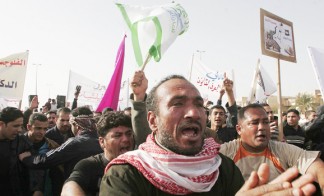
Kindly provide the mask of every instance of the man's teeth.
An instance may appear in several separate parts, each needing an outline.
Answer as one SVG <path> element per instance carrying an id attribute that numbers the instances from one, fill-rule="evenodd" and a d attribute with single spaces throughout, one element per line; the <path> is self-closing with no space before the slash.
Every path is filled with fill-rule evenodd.
<path id="1" fill-rule="evenodd" d="M 196 128 L 189 128 L 184 130 L 183 129 L 182 133 L 187 136 L 196 136 L 198 131 Z"/>

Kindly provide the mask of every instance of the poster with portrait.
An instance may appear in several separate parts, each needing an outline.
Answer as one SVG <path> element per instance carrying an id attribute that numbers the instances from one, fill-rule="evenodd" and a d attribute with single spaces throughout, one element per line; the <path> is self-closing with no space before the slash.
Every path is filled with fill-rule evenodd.
<path id="1" fill-rule="evenodd" d="M 276 58 L 292 62 L 296 62 L 296 54 L 294 40 L 293 23 L 271 13 L 263 9 L 260 9 L 261 37 L 261 42 L 262 54 Z"/>

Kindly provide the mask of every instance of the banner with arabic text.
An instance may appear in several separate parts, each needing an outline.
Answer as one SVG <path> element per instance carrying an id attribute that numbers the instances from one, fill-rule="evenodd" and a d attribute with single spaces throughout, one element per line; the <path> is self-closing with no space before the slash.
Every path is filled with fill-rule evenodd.
<path id="1" fill-rule="evenodd" d="M 82 75 L 77 73 L 70 70 L 67 96 L 67 100 L 71 105 L 72 103 L 74 98 L 74 94 L 76 86 L 79 85 L 81 86 L 81 91 L 78 98 L 78 107 L 86 105 L 91 107 L 91 109 L 95 110 L 98 106 L 106 90 L 107 86 L 96 82 Z M 127 81 L 123 81 L 120 90 L 121 90 L 119 100 L 119 108 L 123 109 L 128 106 L 130 106 L 129 100 L 128 97 L 129 97 L 128 92 L 128 83 Z"/>
<path id="2" fill-rule="evenodd" d="M 28 56 L 28 51 L 25 52 L 13 54 L 3 58 L 0 58 L 0 96 L 1 98 L 5 98 L 21 100 L 23 95 L 27 66 Z"/>
<path id="3" fill-rule="evenodd" d="M 212 101 L 215 105 L 218 99 L 220 90 L 221 90 L 224 78 L 226 76 L 232 80 L 234 80 L 232 71 L 217 70 L 213 70 L 209 68 L 201 61 L 197 58 L 193 57 L 191 75 L 190 73 L 189 79 L 196 87 L 200 92 L 205 102 L 208 101 Z"/>

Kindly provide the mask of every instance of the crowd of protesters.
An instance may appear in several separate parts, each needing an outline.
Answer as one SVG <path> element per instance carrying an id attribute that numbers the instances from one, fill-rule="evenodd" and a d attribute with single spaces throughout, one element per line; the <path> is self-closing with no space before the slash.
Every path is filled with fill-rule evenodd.
<path id="1" fill-rule="evenodd" d="M 283 195 L 321 195 L 321 190 L 324 185 L 324 165 L 323 161 L 324 141 L 324 106 L 320 106 L 317 111 L 307 111 L 308 122 L 300 126 L 300 112 L 293 108 L 286 112 L 288 118 L 284 120 L 283 139 L 279 139 L 278 125 L 270 105 L 266 104 L 251 104 L 241 107 L 236 104 L 233 89 L 233 81 L 225 77 L 219 100 L 204 101 L 199 92 L 187 79 L 179 75 L 172 75 L 164 78 L 147 93 L 148 82 L 143 71 L 136 71 L 130 81 L 132 107 L 128 107 L 121 111 L 115 111 L 108 107 L 100 112 L 92 111 L 86 106 L 78 106 L 78 98 L 82 86 L 76 86 L 75 97 L 71 108 L 65 107 L 57 108 L 56 100 L 50 99 L 42 106 L 41 112 L 35 111 L 39 106 L 38 97 L 34 96 L 25 112 L 13 107 L 2 108 L 0 115 L 0 195 L 31 195 L 35 196 L 50 195 L 181 195 L 254 195 L 270 194 Z M 226 93 L 228 102 L 222 106 L 222 98 Z M 213 106 L 213 101 L 218 103 Z"/>

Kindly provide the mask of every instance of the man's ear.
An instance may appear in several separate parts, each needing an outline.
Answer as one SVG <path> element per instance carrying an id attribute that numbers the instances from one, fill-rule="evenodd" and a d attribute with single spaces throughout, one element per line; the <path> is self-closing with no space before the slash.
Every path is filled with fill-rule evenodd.
<path id="1" fill-rule="evenodd" d="M 101 148 L 104 149 L 105 147 L 104 142 L 104 138 L 103 137 L 99 137 L 98 140 Z"/>
<path id="2" fill-rule="evenodd" d="M 27 124 L 27 129 L 28 131 L 31 130 L 32 126 L 33 125 Z"/>
<path id="3" fill-rule="evenodd" d="M 241 125 L 237 124 L 236 126 L 236 130 L 239 136 L 240 134 L 241 136 L 242 129 Z"/>
<path id="4" fill-rule="evenodd" d="M 5 125 L 4 121 L 0 121 L 0 126 L 1 128 L 4 124 Z"/>
<path id="5" fill-rule="evenodd" d="M 156 115 L 151 111 L 149 111 L 147 115 L 147 119 L 149 124 L 149 126 L 153 133 L 155 133 L 157 130 L 157 122 Z"/>

